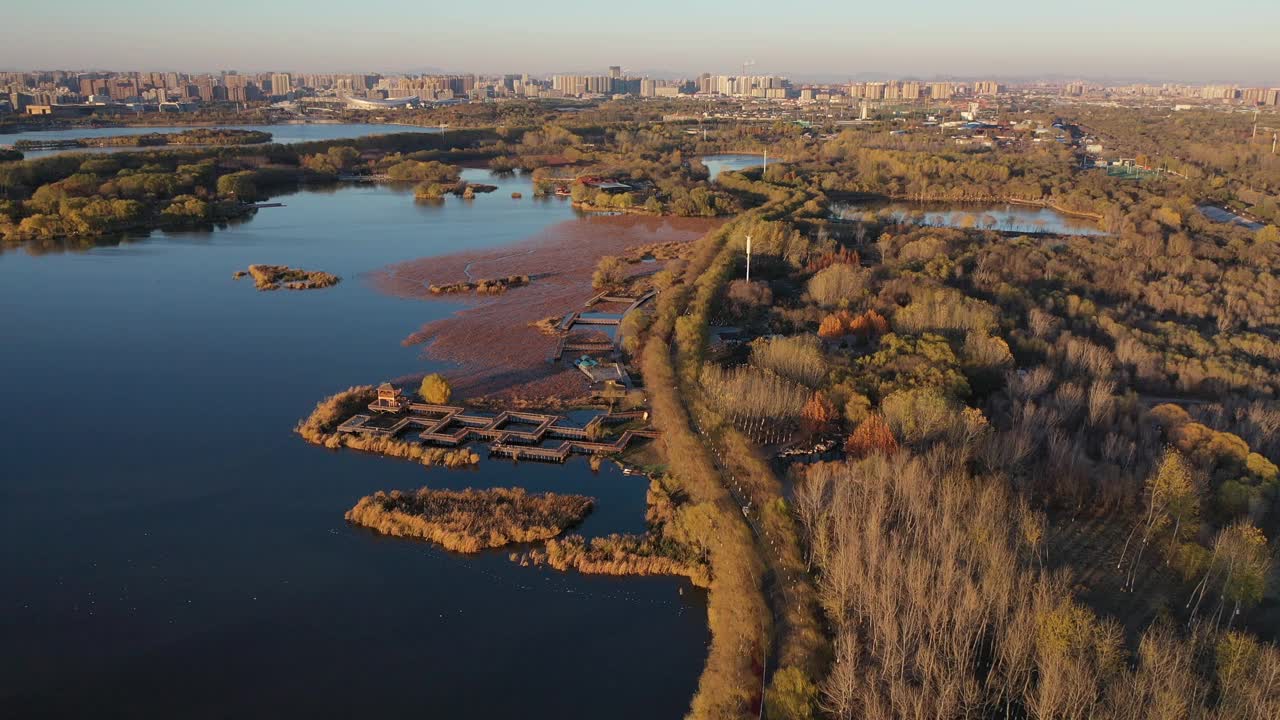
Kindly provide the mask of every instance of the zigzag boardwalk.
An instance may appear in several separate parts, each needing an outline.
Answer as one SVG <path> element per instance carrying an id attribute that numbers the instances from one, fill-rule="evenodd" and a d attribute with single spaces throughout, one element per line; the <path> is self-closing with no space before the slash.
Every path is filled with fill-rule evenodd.
<path id="1" fill-rule="evenodd" d="M 464 407 L 409 402 L 393 388 L 388 388 L 386 395 L 370 405 L 372 415 L 356 414 L 337 427 L 338 432 L 367 434 L 384 437 L 397 437 L 410 426 L 421 427 L 418 438 L 426 444 L 455 447 L 470 441 L 489 441 L 491 454 L 521 459 L 563 462 L 572 454 L 606 455 L 620 453 L 636 438 L 656 438 L 659 432 L 651 429 L 628 429 L 611 442 L 593 441 L 603 425 L 613 425 L 636 419 L 648 419 L 647 411 L 609 412 L 596 415 L 584 426 L 571 425 L 560 415 L 507 410 L 493 416 L 469 414 Z M 563 440 L 559 445 L 550 447 L 539 444 L 552 439 Z"/>

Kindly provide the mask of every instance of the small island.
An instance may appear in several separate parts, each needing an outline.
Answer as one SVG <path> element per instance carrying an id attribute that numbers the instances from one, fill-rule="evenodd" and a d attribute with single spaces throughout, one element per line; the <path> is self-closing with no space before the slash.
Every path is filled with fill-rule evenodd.
<path id="1" fill-rule="evenodd" d="M 272 134 L 266 131 L 219 128 L 195 128 L 179 132 L 169 133 L 150 133 L 79 138 L 60 140 L 20 140 L 13 144 L 16 150 L 37 150 L 100 147 L 151 147 L 174 146 L 222 146 L 264 144 L 272 140 Z"/>
<path id="2" fill-rule="evenodd" d="M 247 275 L 253 277 L 257 290 L 268 291 L 280 289 L 301 290 L 326 288 L 338 284 L 341 278 L 328 272 L 297 269 L 282 265 L 266 265 L 256 264 L 243 271 L 238 271 L 233 275 L 237 280 Z"/>
<path id="3" fill-rule="evenodd" d="M 442 198 L 445 194 L 450 194 L 471 200 L 477 194 L 494 192 L 498 186 L 478 183 L 472 183 L 465 181 L 456 182 L 424 182 L 415 187 L 415 197 L 418 199 L 433 200 Z"/>
<path id="4" fill-rule="evenodd" d="M 423 538 L 455 552 L 472 553 L 509 544 L 549 540 L 582 521 L 592 509 L 594 502 L 590 497 L 549 493 L 528 493 L 521 488 L 469 489 L 460 491 L 423 488 L 415 492 L 379 492 L 362 498 L 345 516 L 349 522 L 369 528 L 388 536 Z"/>

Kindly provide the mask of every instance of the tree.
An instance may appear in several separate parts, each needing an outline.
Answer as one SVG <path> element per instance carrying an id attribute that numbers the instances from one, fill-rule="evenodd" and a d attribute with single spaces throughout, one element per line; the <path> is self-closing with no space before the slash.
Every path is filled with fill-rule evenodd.
<path id="1" fill-rule="evenodd" d="M 801 418 L 806 430 L 815 435 L 820 434 L 829 429 L 831 424 L 837 418 L 837 412 L 835 407 L 823 392 L 815 392 L 801 411 Z"/>
<path id="2" fill-rule="evenodd" d="M 406 181 L 448 183 L 456 183 L 460 177 L 460 168 L 436 161 L 425 161 L 405 160 L 387 168 L 387 175 L 394 181 Z"/>
<path id="3" fill-rule="evenodd" d="M 875 453 L 890 455 L 896 452 L 900 447 L 889 426 L 879 414 L 873 413 L 867 416 L 858 426 L 846 441 L 845 450 L 848 455 L 853 458 L 863 458 Z"/>
<path id="4" fill-rule="evenodd" d="M 419 388 L 419 394 L 426 403 L 441 405 L 449 402 L 452 392 L 451 385 L 443 375 L 437 373 L 433 373 L 424 377 Z"/>
<path id="5" fill-rule="evenodd" d="M 907 443 L 921 443 L 940 435 L 958 420 L 961 405 L 937 387 L 922 387 L 897 390 L 883 399 L 881 406 L 884 420 L 895 436 Z"/>
<path id="6" fill-rule="evenodd" d="M 866 311 L 852 321 L 849 325 L 849 332 L 862 338 L 875 338 L 888 333 L 890 328 L 887 319 L 874 309 Z"/>
<path id="7" fill-rule="evenodd" d="M 257 196 L 257 189 L 254 180 L 255 173 L 251 171 L 243 171 L 220 176 L 217 181 L 217 191 L 219 195 L 232 196 L 240 200 L 251 200 Z"/>
<path id="8" fill-rule="evenodd" d="M 818 693 L 817 688 L 800 667 L 791 666 L 779 670 L 775 673 L 765 698 L 767 717 L 783 720 L 812 720 L 815 716 L 815 707 Z"/>
<path id="9" fill-rule="evenodd" d="M 835 306 L 844 301 L 852 301 L 864 291 L 870 273 L 865 269 L 846 264 L 835 264 L 823 269 L 810 278 L 807 284 L 807 289 L 814 302 L 825 307 Z"/>
<path id="10" fill-rule="evenodd" d="M 1177 539 L 1184 523 L 1194 518 L 1199 508 L 1199 491 L 1194 472 L 1181 453 L 1175 448 L 1166 448 L 1160 466 L 1147 478 L 1145 490 L 1146 513 L 1140 524 L 1142 531 L 1142 541 L 1127 577 L 1127 587 L 1132 589 L 1142 555 L 1153 536 L 1160 532 L 1172 522 L 1173 526 L 1170 549 L 1170 558 L 1177 545 Z M 1121 564 L 1126 553 L 1122 549 Z M 1138 530 L 1136 526 L 1130 537 Z"/>
<path id="11" fill-rule="evenodd" d="M 604 256 L 600 261 L 592 279 L 593 287 L 598 290 L 612 289 L 618 287 L 625 281 L 626 273 L 625 264 L 622 259 L 616 256 Z"/>
<path id="12" fill-rule="evenodd" d="M 1271 563 L 1266 539 L 1261 530 L 1242 520 L 1221 531 L 1215 542 L 1215 551 L 1222 574 L 1222 602 L 1218 611 L 1220 615 L 1226 602 L 1233 603 L 1232 619 L 1239 614 L 1242 605 L 1248 607 L 1256 604 L 1263 599 Z"/>
<path id="13" fill-rule="evenodd" d="M 828 315 L 821 320 L 817 334 L 824 339 L 832 339 L 844 336 L 847 332 L 847 325 L 840 313 Z M 844 314 L 848 314 L 847 311 L 840 311 Z"/>

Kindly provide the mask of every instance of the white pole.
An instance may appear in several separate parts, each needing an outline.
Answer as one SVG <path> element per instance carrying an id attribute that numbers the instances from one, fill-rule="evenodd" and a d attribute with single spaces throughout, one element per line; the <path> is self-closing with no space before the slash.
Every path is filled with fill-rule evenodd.
<path id="1" fill-rule="evenodd" d="M 746 280 L 748 284 L 750 280 L 751 246 L 751 235 L 746 235 Z"/>
<path id="2" fill-rule="evenodd" d="M 765 149 L 764 154 L 762 175 L 767 172 L 767 166 L 768 162 L 767 149 Z"/>

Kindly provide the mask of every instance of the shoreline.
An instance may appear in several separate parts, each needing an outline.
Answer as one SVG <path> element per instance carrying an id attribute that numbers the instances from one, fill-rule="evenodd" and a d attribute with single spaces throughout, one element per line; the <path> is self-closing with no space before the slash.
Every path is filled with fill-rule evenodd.
<path id="1" fill-rule="evenodd" d="M 424 345 L 424 356 L 450 364 L 455 391 L 460 397 L 532 402 L 579 397 L 588 389 L 584 376 L 570 365 L 548 363 L 558 340 L 532 326 L 547 317 L 563 317 L 595 294 L 590 279 L 601 256 L 625 254 L 629 249 L 660 242 L 690 243 L 725 221 L 721 219 L 615 215 L 591 215 L 562 221 L 520 242 L 492 249 L 467 251 L 398 263 L 365 276 L 376 290 L 394 296 L 428 301 L 442 299 L 463 304 L 453 315 L 426 323 L 403 340 L 405 345 Z M 431 295 L 429 285 L 468 281 L 474 274 L 490 277 L 516 274 L 530 276 L 531 283 L 497 295 Z M 661 269 L 661 263 L 644 263 L 629 266 L 647 271 Z"/>

